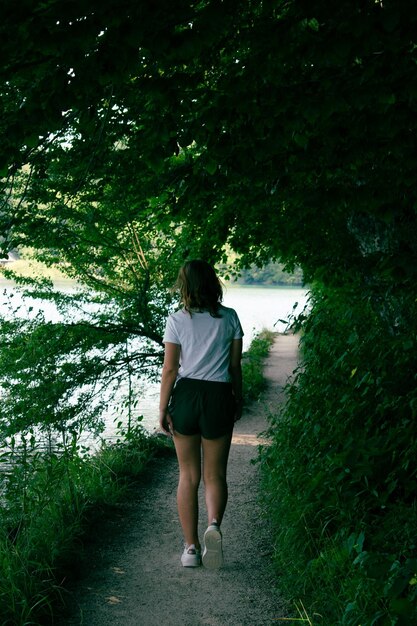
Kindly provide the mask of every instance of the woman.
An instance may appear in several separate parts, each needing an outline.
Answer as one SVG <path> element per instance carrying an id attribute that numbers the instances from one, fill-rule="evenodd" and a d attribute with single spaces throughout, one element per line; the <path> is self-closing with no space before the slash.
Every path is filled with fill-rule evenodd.
<path id="1" fill-rule="evenodd" d="M 176 285 L 180 292 L 183 308 L 168 317 L 164 336 L 165 352 L 160 395 L 160 428 L 173 437 L 180 470 L 177 498 L 179 516 L 184 536 L 185 545 L 181 560 L 183 567 L 196 567 L 202 563 L 209 568 L 219 568 L 223 563 L 221 524 L 226 506 L 228 494 L 226 472 L 234 422 L 242 416 L 242 386 L 241 363 L 243 331 L 236 311 L 221 305 L 223 294 L 220 282 L 213 268 L 206 262 L 199 260 L 188 261 L 180 270 Z M 204 552 L 201 558 L 201 547 L 198 535 L 198 492 L 202 463 L 208 524 L 204 537 Z"/>

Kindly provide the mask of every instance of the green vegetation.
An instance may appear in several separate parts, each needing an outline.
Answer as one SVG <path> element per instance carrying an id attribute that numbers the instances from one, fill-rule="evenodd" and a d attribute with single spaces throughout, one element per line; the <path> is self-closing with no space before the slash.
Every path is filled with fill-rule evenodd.
<path id="1" fill-rule="evenodd" d="M 265 386 L 265 380 L 263 376 L 263 366 L 265 358 L 267 357 L 271 346 L 277 333 L 264 329 L 254 337 L 248 350 L 243 354 L 242 363 L 242 370 L 244 397 L 244 402 L 249 403 L 258 399 Z"/>
<path id="2" fill-rule="evenodd" d="M 65 582 L 77 566 L 77 562 L 82 555 L 82 538 L 98 517 L 109 512 L 111 507 L 123 500 L 133 482 L 142 471 L 150 457 L 164 445 L 154 438 L 147 437 L 138 426 L 130 432 L 126 441 L 103 445 L 98 453 L 90 455 L 85 447 L 72 440 L 67 445 L 45 451 L 34 439 L 19 444 L 15 441 L 8 450 L 3 450 L 1 460 L 8 465 L 0 474 L 1 503 L 0 516 L 0 623 L 4 626 L 24 626 L 28 624 L 50 623 L 65 598 Z"/>
<path id="3" fill-rule="evenodd" d="M 239 272 L 239 277 L 235 280 L 239 284 L 244 284 L 249 285 L 253 284 L 264 285 L 301 286 L 303 283 L 303 278 L 301 270 L 296 270 L 291 273 L 286 272 L 283 268 L 282 264 L 269 262 L 263 267 L 257 267 L 253 265 L 249 268 L 241 269 Z"/>
<path id="4" fill-rule="evenodd" d="M 264 448 L 260 457 L 263 473 L 266 512 L 273 526 L 275 563 L 280 585 L 294 601 L 302 600 L 315 626 L 408 625 L 416 622 L 417 572 L 416 544 L 417 530 L 416 477 L 417 434 L 416 430 L 417 392 L 416 307 L 404 309 L 401 301 L 407 294 L 398 293 L 398 309 L 386 310 L 384 301 L 370 301 L 367 295 L 356 299 L 350 288 L 333 292 L 316 287 L 313 292 L 313 311 L 302 324 L 301 364 L 293 382 L 289 386 L 287 403 L 282 412 L 273 418 L 270 428 L 271 446 Z"/>
<path id="5" fill-rule="evenodd" d="M 263 460 L 271 477 L 266 483 L 275 521 L 281 512 L 290 542 L 275 528 L 285 548 L 285 569 L 306 609 L 322 613 L 328 625 L 394 626 L 413 621 L 417 605 L 412 537 L 416 506 L 415 471 L 415 389 L 417 249 L 416 244 L 417 14 L 408 0 L 307 1 L 187 0 L 157 3 L 126 0 L 121 11 L 117 0 L 27 1 L 23 12 L 14 0 L 5 0 L 0 28 L 3 57 L 0 85 L 1 256 L 13 249 L 31 248 L 37 261 L 60 268 L 81 290 L 64 296 L 48 280 L 14 276 L 24 294 L 51 299 L 63 315 L 59 323 L 3 315 L 0 332 L 1 438 L 28 437 L 34 428 L 58 437 L 63 432 L 99 431 L 108 398 L 125 382 L 124 419 L 132 420 L 138 408 L 134 391 L 142 380 L 156 376 L 161 362 L 163 324 L 174 303 L 169 288 L 182 260 L 198 256 L 224 267 L 232 250 L 237 259 L 228 274 L 278 261 L 290 273 L 299 267 L 313 294 L 310 317 L 300 321 L 303 332 L 302 367 L 289 390 L 287 409 L 271 426 L 272 446 Z"/>

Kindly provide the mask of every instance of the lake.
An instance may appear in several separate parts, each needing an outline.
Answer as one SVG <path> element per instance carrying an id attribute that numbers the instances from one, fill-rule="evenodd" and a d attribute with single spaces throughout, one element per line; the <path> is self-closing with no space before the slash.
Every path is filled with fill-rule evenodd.
<path id="1" fill-rule="evenodd" d="M 223 305 L 236 309 L 244 330 L 244 351 L 248 347 L 255 334 L 264 328 L 281 332 L 285 330 L 286 324 L 280 320 L 284 320 L 294 312 L 299 314 L 303 309 L 307 300 L 307 289 L 292 287 L 248 286 L 229 284 L 225 288 Z M 0 283 L 1 292 L 0 307 L 1 313 L 6 314 L 12 310 L 9 302 L 13 304 L 12 308 L 20 306 L 18 314 L 26 317 L 35 315 L 39 310 L 43 310 L 46 320 L 59 321 L 60 315 L 53 303 L 36 300 L 24 302 L 18 292 L 14 290 L 10 283 Z M 159 384 L 148 384 L 142 394 L 136 413 L 143 416 L 143 426 L 152 433 L 156 429 L 158 418 Z M 103 437 L 110 440 L 115 437 L 114 412 L 106 417 Z M 65 291 L 73 291 L 75 287 L 67 286 L 61 287 Z"/>

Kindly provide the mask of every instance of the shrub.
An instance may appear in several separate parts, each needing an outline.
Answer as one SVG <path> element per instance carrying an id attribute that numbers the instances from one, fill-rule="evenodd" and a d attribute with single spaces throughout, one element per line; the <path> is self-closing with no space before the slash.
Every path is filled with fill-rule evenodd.
<path id="1" fill-rule="evenodd" d="M 287 401 L 282 411 L 272 419 L 269 433 L 272 444 L 261 451 L 265 507 L 272 521 L 275 544 L 274 558 L 280 582 L 289 597 L 303 600 L 316 623 L 328 626 L 365 626 L 411 624 L 417 617 L 417 569 L 416 548 L 417 526 L 416 484 L 417 432 L 417 400 L 416 377 L 417 368 L 415 300 L 394 293 L 385 301 L 368 291 L 366 296 L 355 290 L 326 290 L 315 287 L 312 299 L 312 312 L 304 322 L 301 346 L 301 365 L 287 391 Z"/>

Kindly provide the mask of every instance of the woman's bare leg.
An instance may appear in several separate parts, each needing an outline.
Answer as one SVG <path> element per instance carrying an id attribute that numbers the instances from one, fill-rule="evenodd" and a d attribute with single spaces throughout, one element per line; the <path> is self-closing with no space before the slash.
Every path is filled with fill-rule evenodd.
<path id="1" fill-rule="evenodd" d="M 228 457 L 229 455 L 232 433 L 231 433 L 216 439 L 208 439 L 202 438 L 203 458 L 203 476 L 205 488 L 205 496 L 209 525 L 214 519 L 220 524 L 222 520 L 226 506 L 228 497 L 228 490 L 226 478 Z"/>
<path id="2" fill-rule="evenodd" d="M 185 542 L 189 545 L 195 544 L 196 548 L 200 548 L 200 544 L 198 536 L 198 489 L 201 477 L 201 439 L 200 435 L 195 435 L 187 436 L 174 432 L 174 440 L 179 466 L 180 473 L 177 494 L 177 501 L 179 517 L 183 532 Z"/>

